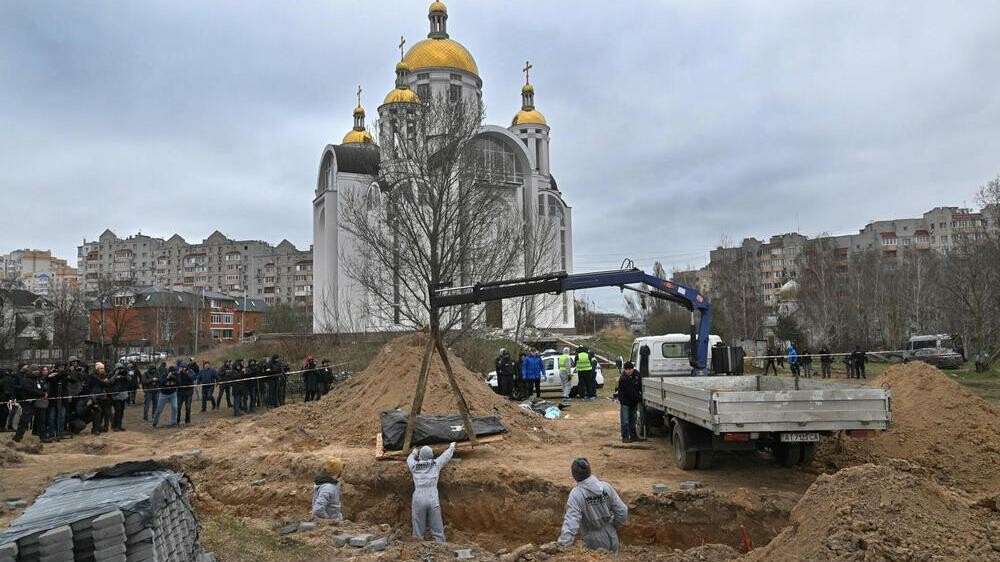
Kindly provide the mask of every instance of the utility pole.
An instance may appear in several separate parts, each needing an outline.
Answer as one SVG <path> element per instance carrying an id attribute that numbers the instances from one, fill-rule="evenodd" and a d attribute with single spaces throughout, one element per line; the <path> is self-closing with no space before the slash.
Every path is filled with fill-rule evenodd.
<path id="1" fill-rule="evenodd" d="M 244 293 L 243 308 L 241 318 L 241 328 L 239 342 L 242 342 L 245 336 L 245 317 L 247 305 L 247 290 L 245 285 L 244 287 Z"/>

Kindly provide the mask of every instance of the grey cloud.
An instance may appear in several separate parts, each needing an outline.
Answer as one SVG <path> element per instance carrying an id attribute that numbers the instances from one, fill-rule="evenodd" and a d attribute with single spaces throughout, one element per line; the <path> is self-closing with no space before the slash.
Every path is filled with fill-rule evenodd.
<path id="1" fill-rule="evenodd" d="M 523 60 L 532 59 L 537 104 L 552 126 L 552 168 L 574 209 L 576 265 L 580 270 L 617 266 L 626 255 L 648 268 L 657 257 L 676 268 L 701 265 L 722 237 L 767 236 L 801 227 L 805 234 L 852 231 L 871 219 L 915 215 L 937 205 L 971 203 L 977 186 L 997 173 L 1000 68 L 1000 6 L 994 2 L 877 4 L 862 2 L 627 2 L 451 1 L 449 31 L 470 49 L 480 66 L 490 123 L 506 124 L 518 108 Z M 9 2 L 0 4 L 0 176 L 5 218 L 41 218 L 1 232 L 0 249 L 46 246 L 71 259 L 82 237 L 96 237 L 105 228 L 200 239 L 217 228 L 233 236 L 311 243 L 310 204 L 320 150 L 350 129 L 355 85 L 363 84 L 369 117 L 391 86 L 399 34 L 414 42 L 427 34 L 423 2 L 163 2 Z M 621 298 L 615 290 L 591 293 L 602 307 L 617 308 Z"/>

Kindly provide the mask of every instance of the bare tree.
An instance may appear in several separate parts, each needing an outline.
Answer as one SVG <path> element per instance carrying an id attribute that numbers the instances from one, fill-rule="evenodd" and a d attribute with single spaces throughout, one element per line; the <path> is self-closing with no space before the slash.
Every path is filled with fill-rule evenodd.
<path id="1" fill-rule="evenodd" d="M 56 348 L 60 350 L 62 358 L 66 358 L 87 336 L 87 328 L 89 320 L 89 309 L 87 301 L 77 287 L 72 287 L 64 283 L 58 283 L 50 293 L 48 297 L 53 307 L 52 321 L 53 325 L 53 342 Z"/>
<path id="2" fill-rule="evenodd" d="M 17 334 L 17 318 L 15 301 L 10 291 L 19 288 L 19 283 L 13 279 L 0 279 L 0 354 L 9 351 L 14 352 L 15 342 Z"/>
<path id="3" fill-rule="evenodd" d="M 734 337 L 754 339 L 758 339 L 762 332 L 765 309 L 762 292 L 759 285 L 760 273 L 754 255 L 745 247 L 731 247 L 717 253 L 718 260 L 713 259 L 712 267 L 714 293 L 712 299 L 716 309 L 721 312 L 718 316 L 720 329 L 718 333 L 729 339 Z"/>
<path id="4" fill-rule="evenodd" d="M 480 145 L 479 129 L 483 116 L 482 107 L 462 101 L 451 102 L 440 96 L 431 103 L 412 112 L 397 112 L 379 122 L 381 162 L 377 185 L 367 191 L 345 190 L 341 192 L 343 204 L 340 221 L 357 245 L 357 251 L 345 257 L 345 269 L 368 296 L 370 311 L 384 324 L 415 328 L 428 324 L 436 331 L 470 327 L 482 312 L 482 308 L 460 307 L 439 312 L 430 308 L 428 289 L 443 284 L 459 285 L 498 279 L 520 268 L 525 230 L 518 203 L 507 180 L 513 180 L 517 170 L 492 160 Z"/>
<path id="5" fill-rule="evenodd" d="M 654 298 L 641 294 L 628 294 L 624 296 L 626 315 L 643 323 L 647 334 L 663 334 L 675 332 L 685 333 L 689 329 L 690 321 L 689 313 L 682 307 L 663 299 Z M 658 261 L 654 263 L 652 274 L 661 279 L 668 279 L 665 269 L 661 263 Z"/>
<path id="6" fill-rule="evenodd" d="M 841 268 L 841 260 L 834 242 L 828 235 L 822 235 L 807 243 L 798 257 L 799 281 L 800 286 L 798 297 L 801 308 L 801 326 L 804 330 L 808 339 L 817 344 L 835 345 L 840 340 L 842 327 L 840 321 L 843 315 L 840 310 L 844 303 L 845 286 L 843 277 L 845 272 Z"/>

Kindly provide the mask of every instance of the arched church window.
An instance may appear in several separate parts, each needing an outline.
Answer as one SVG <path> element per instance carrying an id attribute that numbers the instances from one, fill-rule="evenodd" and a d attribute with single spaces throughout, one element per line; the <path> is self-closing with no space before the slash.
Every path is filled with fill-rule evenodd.
<path id="1" fill-rule="evenodd" d="M 480 169 L 477 175 L 483 180 L 493 183 L 521 183 L 523 179 L 513 149 L 502 142 L 487 137 L 478 139 L 476 144 L 477 156 L 477 165 Z"/>
<path id="2" fill-rule="evenodd" d="M 545 216 L 546 214 L 545 195 L 540 194 L 538 197 L 538 209 L 537 211 L 539 216 Z"/>

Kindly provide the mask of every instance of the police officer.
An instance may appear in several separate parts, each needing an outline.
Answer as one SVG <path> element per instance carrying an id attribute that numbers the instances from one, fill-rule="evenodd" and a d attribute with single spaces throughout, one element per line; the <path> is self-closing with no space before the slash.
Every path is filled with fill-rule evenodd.
<path id="1" fill-rule="evenodd" d="M 308 355 L 303 366 L 303 371 L 302 375 L 305 395 L 304 402 L 318 400 L 320 395 L 319 374 L 315 361 L 312 355 Z"/>

